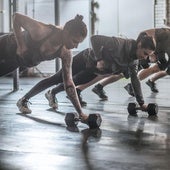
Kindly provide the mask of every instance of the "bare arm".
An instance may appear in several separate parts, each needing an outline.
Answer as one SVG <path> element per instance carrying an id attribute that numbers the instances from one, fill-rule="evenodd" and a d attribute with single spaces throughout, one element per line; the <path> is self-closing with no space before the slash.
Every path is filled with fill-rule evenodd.
<path id="1" fill-rule="evenodd" d="M 72 79 L 72 71 L 71 67 L 72 63 L 71 53 L 69 49 L 63 48 L 61 56 L 62 62 L 63 78 L 64 86 L 67 94 L 69 98 L 74 106 L 80 117 L 84 116 L 83 115 L 79 100 L 78 99 L 77 93 L 75 87 L 74 83 Z"/>

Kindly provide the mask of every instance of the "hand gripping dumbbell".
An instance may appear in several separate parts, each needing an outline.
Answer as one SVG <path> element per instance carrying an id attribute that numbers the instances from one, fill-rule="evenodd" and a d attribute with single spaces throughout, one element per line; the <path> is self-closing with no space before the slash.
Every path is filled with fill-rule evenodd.
<path id="1" fill-rule="evenodd" d="M 83 123 L 89 124 L 87 125 L 91 128 L 89 129 L 98 128 L 99 128 L 101 124 L 102 120 L 100 114 L 89 114 L 88 119 L 84 122 Z M 77 126 L 78 122 L 82 120 L 78 118 L 77 117 L 77 113 L 71 112 L 72 113 L 67 113 L 65 117 L 65 122 L 68 127 L 73 127 Z"/>
<path id="2" fill-rule="evenodd" d="M 129 114 L 133 116 L 136 116 L 137 115 L 137 111 L 142 109 L 137 105 L 139 104 L 135 103 L 130 103 L 129 102 L 128 107 L 127 109 Z M 158 111 L 158 105 L 155 103 L 149 103 L 147 107 L 147 110 L 146 111 L 148 112 L 149 116 L 157 115 Z"/>

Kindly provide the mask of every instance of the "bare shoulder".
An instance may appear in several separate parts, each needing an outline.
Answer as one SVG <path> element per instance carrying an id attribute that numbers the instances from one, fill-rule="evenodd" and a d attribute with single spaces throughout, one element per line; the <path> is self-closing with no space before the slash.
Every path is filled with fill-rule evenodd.
<path id="1" fill-rule="evenodd" d="M 26 15 L 24 15 L 20 13 L 15 13 L 13 16 L 13 24 L 21 27 L 22 28 L 24 29 L 22 30 L 27 30 L 30 34 L 33 40 L 40 40 L 47 35 L 48 35 L 51 30 L 51 27 L 50 29 L 49 24 L 47 24 L 32 18 Z"/>

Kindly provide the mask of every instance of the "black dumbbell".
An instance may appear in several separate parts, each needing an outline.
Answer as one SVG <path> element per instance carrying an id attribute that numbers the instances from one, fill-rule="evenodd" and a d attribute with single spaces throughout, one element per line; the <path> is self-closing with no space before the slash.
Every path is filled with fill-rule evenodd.
<path id="1" fill-rule="evenodd" d="M 101 124 L 102 120 L 100 114 L 89 114 L 87 121 L 88 126 L 92 129 L 97 128 L 99 128 Z M 73 127 L 77 126 L 79 121 L 81 121 L 81 119 L 79 119 L 75 116 L 77 116 L 77 113 L 70 112 L 72 113 L 67 113 L 65 117 L 65 122 L 68 127 Z"/>
<path id="2" fill-rule="evenodd" d="M 133 116 L 136 116 L 137 114 L 137 110 L 141 110 L 140 106 L 139 108 L 137 104 L 138 103 L 130 103 L 129 102 L 128 107 L 127 109 L 129 114 Z M 146 111 L 148 112 L 149 116 L 157 115 L 158 111 L 158 105 L 155 103 L 149 103 L 147 107 L 147 110 Z"/>

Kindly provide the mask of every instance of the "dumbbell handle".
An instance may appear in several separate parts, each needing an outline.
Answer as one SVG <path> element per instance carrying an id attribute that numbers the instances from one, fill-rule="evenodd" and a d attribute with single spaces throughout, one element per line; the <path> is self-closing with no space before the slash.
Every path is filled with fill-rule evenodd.
<path id="1" fill-rule="evenodd" d="M 146 109 L 142 107 L 141 107 L 135 103 L 129 103 L 128 108 L 128 112 L 133 115 L 136 115 L 137 111 L 138 110 L 139 110 L 143 111 L 148 112 L 149 115 L 156 115 L 158 112 L 158 105 L 155 103 L 149 103 Z"/>
<path id="2" fill-rule="evenodd" d="M 146 110 L 142 110 L 142 108 L 140 107 L 139 106 L 135 107 L 136 110 L 141 110 L 146 112 L 148 112 L 148 105 L 147 107 Z M 149 104 L 148 104 L 149 105 Z"/>
<path id="3" fill-rule="evenodd" d="M 147 107 L 146 110 L 142 110 L 142 108 L 140 107 L 135 107 L 136 110 L 140 110 L 146 112 L 148 111 Z"/>
<path id="4" fill-rule="evenodd" d="M 141 110 L 141 107 L 135 107 L 136 110 Z"/>

